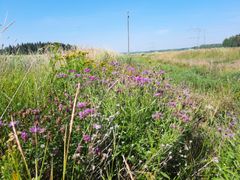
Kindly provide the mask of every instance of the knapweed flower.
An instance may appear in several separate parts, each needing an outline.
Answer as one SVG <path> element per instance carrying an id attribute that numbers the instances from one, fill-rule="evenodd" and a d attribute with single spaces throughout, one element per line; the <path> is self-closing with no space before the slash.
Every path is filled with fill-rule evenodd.
<path id="1" fill-rule="evenodd" d="M 0 119 L 0 127 L 4 126 L 4 124 Z"/>
<path id="2" fill-rule="evenodd" d="M 76 79 L 77 78 L 81 77 L 81 74 L 75 74 Z"/>
<path id="3" fill-rule="evenodd" d="M 85 143 L 87 143 L 91 141 L 91 136 L 86 134 L 84 136 L 83 134 L 83 139 Z"/>
<path id="4" fill-rule="evenodd" d="M 154 120 L 160 120 L 162 116 L 162 113 L 158 112 L 157 112 L 153 114 L 152 117 Z"/>
<path id="5" fill-rule="evenodd" d="M 148 75 L 149 73 L 149 71 L 147 70 L 145 70 L 141 73 L 144 75 Z"/>
<path id="6" fill-rule="evenodd" d="M 163 95 L 164 91 L 163 90 L 159 90 L 158 92 L 154 94 L 155 97 L 159 97 Z"/>
<path id="7" fill-rule="evenodd" d="M 190 121 L 190 117 L 184 112 L 180 111 L 182 112 L 180 112 L 176 115 L 184 122 L 189 122 Z"/>
<path id="8" fill-rule="evenodd" d="M 87 103 L 85 102 L 78 102 L 77 105 L 77 107 L 81 109 L 86 107 L 87 105 Z"/>
<path id="9" fill-rule="evenodd" d="M 84 113 L 87 115 L 93 114 L 95 111 L 95 109 L 92 109 L 88 108 L 84 110 Z"/>
<path id="10" fill-rule="evenodd" d="M 12 121 L 9 123 L 9 127 L 12 127 L 18 125 L 19 122 L 17 121 Z"/>
<path id="11" fill-rule="evenodd" d="M 137 77 L 134 77 L 134 81 L 141 85 L 145 84 L 150 82 L 150 79 L 148 78 L 143 77 L 139 76 L 135 76 Z"/>
<path id="12" fill-rule="evenodd" d="M 58 75 L 57 73 L 57 78 L 64 78 L 68 77 L 68 75 L 63 73 L 59 73 Z"/>
<path id="13" fill-rule="evenodd" d="M 90 68 L 86 68 L 85 67 L 84 72 L 87 73 L 91 72 L 91 69 Z"/>
<path id="14" fill-rule="evenodd" d="M 32 127 L 28 130 L 32 133 L 41 133 L 45 132 L 45 128 L 41 128 L 37 126 L 34 126 Z"/>
<path id="15" fill-rule="evenodd" d="M 176 107 L 177 103 L 173 101 L 172 101 L 168 103 L 168 106 L 174 108 Z"/>
<path id="16" fill-rule="evenodd" d="M 95 147 L 97 148 L 94 148 L 94 152 L 96 155 L 100 155 L 101 153 L 101 151 L 99 147 Z"/>
<path id="17" fill-rule="evenodd" d="M 236 120 L 232 120 L 229 124 L 229 125 L 232 129 L 237 123 L 237 121 Z"/>
<path id="18" fill-rule="evenodd" d="M 111 64 L 113 66 L 119 66 L 120 64 L 116 61 L 112 61 Z"/>
<path id="19" fill-rule="evenodd" d="M 21 133 L 21 137 L 24 142 L 26 142 L 28 139 L 28 134 L 24 131 L 22 132 Z"/>
<path id="20" fill-rule="evenodd" d="M 164 70 L 160 70 L 159 73 L 160 75 L 165 74 L 165 71 Z"/>
<path id="21" fill-rule="evenodd" d="M 88 78 L 92 81 L 96 80 L 97 78 L 94 76 L 89 76 Z"/>
<path id="22" fill-rule="evenodd" d="M 92 109 L 88 108 L 83 111 L 79 112 L 79 115 L 80 119 L 83 119 L 87 117 L 87 116 L 92 114 L 95 113 L 95 109 Z"/>
<path id="23" fill-rule="evenodd" d="M 131 66 L 130 66 L 126 69 L 131 72 L 135 71 L 135 68 Z"/>
<path id="24" fill-rule="evenodd" d="M 97 130 L 101 129 L 102 126 L 98 124 L 93 124 L 93 128 Z"/>

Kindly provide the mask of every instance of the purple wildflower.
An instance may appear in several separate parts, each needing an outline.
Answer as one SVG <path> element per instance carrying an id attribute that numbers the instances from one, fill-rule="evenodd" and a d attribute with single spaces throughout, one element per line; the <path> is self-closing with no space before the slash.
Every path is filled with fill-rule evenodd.
<path id="1" fill-rule="evenodd" d="M 135 78 L 134 76 L 134 81 L 141 85 L 145 84 L 150 82 L 150 79 L 149 78 L 145 78 L 140 76 L 136 76 Z"/>
<path id="2" fill-rule="evenodd" d="M 129 69 L 127 70 L 131 72 L 135 71 L 135 68 L 131 66 L 130 66 L 126 69 Z"/>
<path id="3" fill-rule="evenodd" d="M 4 124 L 0 119 L 0 127 L 4 126 Z"/>
<path id="4" fill-rule="evenodd" d="M 94 113 L 95 111 L 95 109 L 92 109 L 88 108 L 83 112 L 87 115 L 89 115 Z"/>
<path id="5" fill-rule="evenodd" d="M 222 128 L 220 127 L 218 127 L 218 132 L 222 132 Z"/>
<path id="6" fill-rule="evenodd" d="M 83 135 L 83 139 L 85 142 L 86 143 L 90 142 L 91 140 L 91 139 L 90 135 Z"/>
<path id="7" fill-rule="evenodd" d="M 100 155 L 101 153 L 101 151 L 99 147 L 95 147 L 97 148 L 94 148 L 94 151 L 96 155 Z"/>
<path id="8" fill-rule="evenodd" d="M 111 64 L 113 66 L 119 66 L 119 63 L 116 61 L 112 61 Z"/>
<path id="9" fill-rule="evenodd" d="M 93 128 L 97 130 L 101 129 L 102 126 L 98 124 L 93 124 Z"/>
<path id="10" fill-rule="evenodd" d="M 15 126 L 20 122 L 16 121 L 12 121 L 9 123 L 9 127 L 11 127 Z"/>
<path id="11" fill-rule="evenodd" d="M 65 78 L 69 75 L 63 73 L 59 73 L 57 76 L 57 78 Z"/>
<path id="12" fill-rule="evenodd" d="M 177 103 L 173 101 L 172 101 L 168 103 L 168 106 L 174 108 L 176 107 Z"/>
<path id="13" fill-rule="evenodd" d="M 41 128 L 37 126 L 34 126 L 29 129 L 31 133 L 41 133 L 45 132 L 45 128 Z"/>
<path id="14" fill-rule="evenodd" d="M 147 70 L 145 70 L 141 73 L 144 75 L 148 75 L 149 73 L 149 71 Z"/>
<path id="15" fill-rule="evenodd" d="M 77 107 L 81 109 L 86 107 L 87 105 L 87 103 L 85 102 L 78 102 Z"/>
<path id="16" fill-rule="evenodd" d="M 84 119 L 86 116 L 84 112 L 79 112 L 79 117 L 80 119 Z"/>
<path id="17" fill-rule="evenodd" d="M 77 78 L 81 77 L 81 74 L 75 74 L 76 79 Z"/>
<path id="18" fill-rule="evenodd" d="M 95 109 L 92 109 L 88 108 L 83 111 L 79 112 L 79 115 L 80 119 L 84 119 L 85 118 L 89 115 L 94 113 L 95 111 Z"/>
<path id="19" fill-rule="evenodd" d="M 95 76 L 89 76 L 89 78 L 92 82 L 93 81 L 97 79 Z"/>
<path id="20" fill-rule="evenodd" d="M 159 97 L 163 95 L 164 91 L 163 90 L 159 90 L 158 92 L 154 94 L 155 97 Z"/>
<path id="21" fill-rule="evenodd" d="M 189 122 L 190 120 L 189 116 L 184 112 L 180 112 L 176 115 L 184 122 Z"/>
<path id="22" fill-rule="evenodd" d="M 91 72 L 91 69 L 87 68 L 86 69 L 85 67 L 84 72 L 87 73 Z"/>
<path id="23" fill-rule="evenodd" d="M 22 132 L 21 133 L 21 137 L 25 143 L 28 139 L 28 134 L 24 131 Z"/>
<path id="24" fill-rule="evenodd" d="M 237 123 L 237 121 L 236 120 L 232 120 L 229 124 L 229 125 L 232 129 Z"/>
<path id="25" fill-rule="evenodd" d="M 165 71 L 164 70 L 160 70 L 159 73 L 160 75 L 165 74 Z"/>

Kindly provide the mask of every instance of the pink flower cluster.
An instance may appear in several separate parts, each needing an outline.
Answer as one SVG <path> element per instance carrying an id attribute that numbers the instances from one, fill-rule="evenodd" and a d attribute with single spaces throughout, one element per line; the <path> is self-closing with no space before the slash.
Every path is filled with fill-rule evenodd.
<path id="1" fill-rule="evenodd" d="M 91 108 L 88 108 L 83 111 L 79 112 L 79 115 L 80 119 L 83 119 L 90 115 L 95 113 L 95 109 Z"/>

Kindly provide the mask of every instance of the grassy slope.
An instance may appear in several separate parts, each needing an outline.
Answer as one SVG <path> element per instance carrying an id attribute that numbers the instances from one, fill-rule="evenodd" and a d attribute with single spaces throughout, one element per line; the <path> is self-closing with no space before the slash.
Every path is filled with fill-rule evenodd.
<path id="1" fill-rule="evenodd" d="M 138 62 L 149 63 L 150 65 L 159 66 L 166 71 L 169 76 L 175 83 L 180 84 L 186 85 L 192 88 L 196 93 L 209 97 L 212 101 L 216 101 L 222 103 L 223 108 L 233 108 L 238 109 L 240 105 L 240 61 L 240 48 L 230 48 L 228 49 L 220 48 L 218 49 L 192 50 L 172 52 L 155 53 L 138 55 L 133 58 Z"/>

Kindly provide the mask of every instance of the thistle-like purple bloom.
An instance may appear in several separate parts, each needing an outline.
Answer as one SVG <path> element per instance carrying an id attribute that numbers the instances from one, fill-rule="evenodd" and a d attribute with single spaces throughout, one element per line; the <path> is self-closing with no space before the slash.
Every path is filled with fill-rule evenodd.
<path id="1" fill-rule="evenodd" d="M 92 82 L 93 81 L 97 79 L 95 76 L 89 76 L 89 78 Z"/>
<path id="2" fill-rule="evenodd" d="M 0 119 L 0 127 L 4 126 L 4 124 Z"/>
<path id="3" fill-rule="evenodd" d="M 180 111 L 182 112 L 180 112 L 176 115 L 184 122 L 185 122 L 185 123 L 190 121 L 190 117 L 184 112 Z"/>
<path id="4" fill-rule="evenodd" d="M 135 71 L 135 68 L 131 66 L 130 66 L 126 69 L 129 69 L 127 70 L 131 72 Z"/>
<path id="5" fill-rule="evenodd" d="M 94 151 L 96 155 L 100 155 L 101 153 L 101 151 L 99 147 L 95 147 L 97 148 L 94 148 Z"/>
<path id="6" fill-rule="evenodd" d="M 174 108 L 176 107 L 177 103 L 173 101 L 172 101 L 168 103 L 168 106 Z"/>
<path id="7" fill-rule="evenodd" d="M 91 72 L 91 69 L 90 68 L 86 68 L 85 67 L 84 72 L 87 73 Z"/>
<path id="8" fill-rule="evenodd" d="M 160 75 L 165 74 L 165 71 L 164 70 L 160 70 L 159 73 Z"/>
<path id="9" fill-rule="evenodd" d="M 37 126 L 34 126 L 32 127 L 28 130 L 32 133 L 41 133 L 45 132 L 45 128 L 41 128 Z"/>
<path id="10" fill-rule="evenodd" d="M 77 78 L 81 77 L 81 74 L 75 74 L 76 79 Z"/>
<path id="11" fill-rule="evenodd" d="M 21 133 L 21 137 L 24 142 L 26 142 L 28 139 L 28 134 L 24 131 L 22 132 Z"/>
<path id="12" fill-rule="evenodd" d="M 9 123 L 9 127 L 12 127 L 18 125 L 19 122 L 17 121 L 12 121 Z"/>
<path id="13" fill-rule="evenodd" d="M 80 119 L 83 119 L 87 117 L 87 116 L 92 114 L 95 113 L 95 109 L 92 109 L 88 108 L 83 111 L 79 112 L 79 115 Z"/>
<path id="14" fill-rule="evenodd" d="M 87 143 L 91 141 L 91 136 L 89 135 L 83 135 L 83 139 L 85 143 Z"/>
<path id="15" fill-rule="evenodd" d="M 143 77 L 139 76 L 135 76 L 137 77 L 134 77 L 134 81 L 138 83 L 139 85 L 143 85 L 150 82 L 150 79 L 148 78 Z"/>
<path id="16" fill-rule="evenodd" d="M 58 75 L 57 73 L 57 78 L 64 78 L 68 77 L 68 75 L 63 73 L 59 73 Z"/>
<path id="17" fill-rule="evenodd" d="M 85 102 L 78 102 L 77 105 L 77 107 L 81 109 L 86 107 L 87 105 L 87 103 Z"/>

